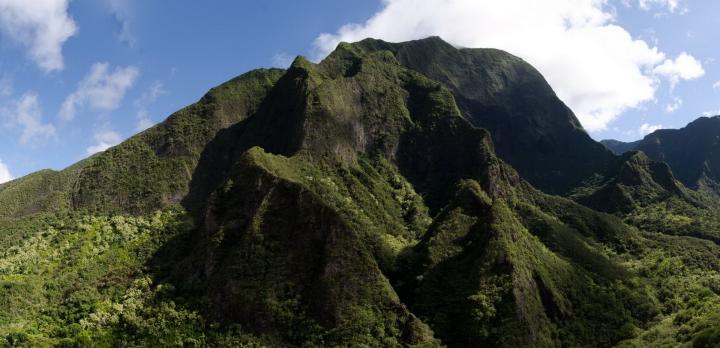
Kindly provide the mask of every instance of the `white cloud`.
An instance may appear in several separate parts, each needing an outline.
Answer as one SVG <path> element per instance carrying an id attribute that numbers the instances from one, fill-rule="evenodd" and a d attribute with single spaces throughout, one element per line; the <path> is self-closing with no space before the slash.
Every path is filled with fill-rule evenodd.
<path id="1" fill-rule="evenodd" d="M 139 108 L 146 107 L 155 102 L 157 98 L 166 93 L 163 83 L 159 81 L 154 81 L 150 86 L 138 99 L 134 101 L 134 105 Z"/>
<path id="2" fill-rule="evenodd" d="M 90 155 L 107 150 L 107 149 L 120 143 L 122 139 L 120 135 L 114 131 L 108 130 L 102 130 L 95 133 L 94 136 L 95 144 L 91 146 L 86 149 L 87 154 Z"/>
<path id="3" fill-rule="evenodd" d="M 716 110 L 707 111 L 702 113 L 702 116 L 709 117 L 720 115 L 720 109 Z"/>
<path id="4" fill-rule="evenodd" d="M 646 123 L 644 123 L 639 127 L 638 132 L 641 136 L 644 136 L 664 127 L 663 126 L 662 124 L 653 125 Z"/>
<path id="5" fill-rule="evenodd" d="M 467 47 L 492 47 L 502 49 L 523 58 L 540 70 L 562 100 L 572 108 L 585 127 L 591 131 L 603 130 L 624 111 L 654 99 L 659 80 L 653 69 L 666 59 L 665 54 L 642 40 L 634 39 L 625 29 L 614 23 L 613 11 L 604 0 L 505 0 L 500 2 L 487 0 L 384 0 L 382 9 L 363 24 L 347 24 L 334 33 L 320 34 L 315 41 L 317 58 L 323 57 L 335 48 L 340 41 L 352 42 L 371 37 L 397 42 L 437 35 L 456 45 Z M 684 65 L 679 76 L 688 76 L 685 65 L 692 57 L 686 54 L 670 63 Z M 668 79 L 677 74 L 668 74 Z"/>
<path id="6" fill-rule="evenodd" d="M 18 141 L 22 144 L 26 144 L 32 140 L 44 138 L 52 138 L 55 134 L 55 127 L 50 124 L 42 123 L 42 112 L 37 94 L 33 92 L 27 92 L 18 99 L 10 102 L 10 107 L 3 107 L 0 111 L 8 126 L 13 127 L 20 127 L 22 132 Z"/>
<path id="7" fill-rule="evenodd" d="M 15 115 L 16 122 L 22 127 L 23 131 L 20 138 L 20 142 L 24 144 L 35 138 L 40 137 L 45 138 L 52 137 L 55 133 L 55 129 L 52 125 L 42 123 L 41 116 L 41 110 L 37 94 L 33 93 L 27 93 L 21 97 L 17 104 Z"/>
<path id="8" fill-rule="evenodd" d="M 0 184 L 13 180 L 14 178 L 11 174 L 8 167 L 5 163 L 0 160 Z"/>
<path id="9" fill-rule="evenodd" d="M 679 5 L 680 0 L 638 0 L 638 4 L 641 9 L 645 10 L 649 10 L 655 7 L 665 8 L 671 13 L 680 12 L 678 13 L 684 14 L 688 10 L 685 8 L 681 8 Z"/>
<path id="10" fill-rule="evenodd" d="M 698 78 L 704 75 L 705 72 L 701 63 L 692 56 L 683 51 L 675 60 L 667 59 L 661 64 L 655 67 L 653 71 L 655 74 L 666 77 L 670 80 L 673 87 L 681 80 L 690 80 Z"/>
<path id="11" fill-rule="evenodd" d="M 272 57 L 271 62 L 272 66 L 275 67 L 284 69 L 289 67 L 292 62 L 294 58 L 288 54 L 284 52 L 280 53 L 277 53 Z"/>
<path id="12" fill-rule="evenodd" d="M 720 89 L 720 81 L 715 81 L 717 82 L 714 82 L 712 86 L 714 90 L 715 89 Z"/>
<path id="13" fill-rule="evenodd" d="M 7 76 L 2 76 L 2 78 L 0 78 L 0 97 L 7 97 L 11 96 L 14 92 L 13 82 L 11 78 Z"/>
<path id="14" fill-rule="evenodd" d="M 673 97 L 673 101 L 671 103 L 667 104 L 665 110 L 667 113 L 671 113 L 675 111 L 680 108 L 681 105 L 682 107 L 683 101 L 682 99 L 677 97 Z"/>
<path id="15" fill-rule="evenodd" d="M 143 109 L 138 111 L 136 117 L 138 121 L 137 123 L 136 130 L 139 131 L 143 131 L 155 125 L 155 122 L 148 116 L 148 112 Z"/>
<path id="16" fill-rule="evenodd" d="M 59 115 L 62 120 L 69 121 L 73 119 L 78 109 L 87 105 L 94 110 L 111 111 L 119 107 L 122 100 L 127 90 L 133 86 L 136 79 L 139 74 L 139 70 L 135 66 L 121 67 L 116 67 L 111 73 L 108 63 L 96 63 L 91 67 L 90 71 L 79 84 L 76 90 L 66 98 L 61 107 Z"/>
<path id="17" fill-rule="evenodd" d="M 77 33 L 77 27 L 74 21 L 68 14 L 68 0 L 0 0 L 0 30 L 3 36 L 27 49 L 28 56 L 43 70 L 47 72 L 63 69 L 64 65 L 62 53 L 62 46 L 68 39 Z"/>
<path id="18" fill-rule="evenodd" d="M 117 34 L 119 41 L 126 44 L 131 47 L 135 47 L 137 40 L 131 31 L 131 23 L 133 19 L 131 5 L 131 1 L 121 0 L 109 0 L 110 10 L 119 24 L 120 26 L 120 30 Z"/>
<path id="19" fill-rule="evenodd" d="M 137 109 L 136 117 L 138 121 L 136 128 L 137 131 L 142 131 L 152 126 L 156 123 L 150 119 L 147 109 L 153 103 L 162 95 L 166 93 L 163 84 L 159 81 L 155 81 L 148 90 L 143 93 L 138 99 L 134 101 L 134 104 Z"/>

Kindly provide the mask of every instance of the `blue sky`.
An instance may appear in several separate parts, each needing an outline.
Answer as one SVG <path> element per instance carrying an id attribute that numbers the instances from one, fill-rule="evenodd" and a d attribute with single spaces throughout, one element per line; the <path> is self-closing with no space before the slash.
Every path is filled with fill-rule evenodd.
<path id="1" fill-rule="evenodd" d="M 438 34 L 455 45 L 470 47 L 498 47 L 520 56 L 539 68 L 564 101 L 571 106 L 594 138 L 633 140 L 658 127 L 677 128 L 705 113 L 719 110 L 720 70 L 717 60 L 720 31 L 716 30 L 712 14 L 720 13 L 720 2 L 680 0 L 500 0 L 354 0 L 264 1 L 34 0 L 0 0 L 0 181 L 18 177 L 43 168 L 61 169 L 97 151 L 102 150 L 167 117 L 174 111 L 199 99 L 208 89 L 239 74 L 258 67 L 285 66 L 299 53 L 319 60 L 341 40 L 353 41 L 370 35 L 395 42 Z"/>

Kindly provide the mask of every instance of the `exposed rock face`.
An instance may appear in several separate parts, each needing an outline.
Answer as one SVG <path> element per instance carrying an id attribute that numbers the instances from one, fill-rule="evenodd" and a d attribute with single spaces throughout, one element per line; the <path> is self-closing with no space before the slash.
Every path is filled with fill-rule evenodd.
<path id="1" fill-rule="evenodd" d="M 223 341 L 223 335 L 212 338 L 229 345 L 256 342 L 271 346 L 362 346 L 375 347 L 434 346 L 563 347 L 590 346 L 610 347 L 635 336 L 681 304 L 650 274 L 664 268 L 673 244 L 623 223 L 628 213 L 679 200 L 689 211 L 704 204 L 675 178 L 669 167 L 637 151 L 618 157 L 588 137 L 570 110 L 559 100 L 539 73 L 517 57 L 493 49 L 457 49 L 437 38 L 395 44 L 374 40 L 342 45 L 318 65 L 299 56 L 287 70 L 257 70 L 212 89 L 201 101 L 175 113 L 167 121 L 62 172 L 42 172 L 0 187 L 0 223 L 7 224 L 39 214 L 147 215 L 154 211 L 175 209 L 185 220 L 170 223 L 172 240 L 164 240 L 161 214 L 150 223 L 138 218 L 108 219 L 96 228 L 80 220 L 84 245 L 58 244 L 87 266 L 86 256 L 112 244 L 114 253 L 103 259 L 109 271 L 94 278 L 99 285 L 88 288 L 92 302 L 70 289 L 57 290 L 74 294 L 76 302 L 62 302 L 54 320 L 94 319 L 71 324 L 57 341 L 70 345 L 96 337 L 130 336 L 144 314 L 164 313 L 162 325 L 172 325 L 182 317 L 188 319 L 193 345 L 214 334 L 240 334 L 240 341 Z M 154 315 L 137 344 L 176 344 L 186 330 L 158 332 Z M 684 245 L 712 266 L 716 249 L 694 240 Z M 77 268 L 59 263 L 47 268 L 75 277 Z M 30 278 L 34 289 L 50 288 L 38 278 L 18 276 L 3 285 Z M 147 279 L 129 293 L 127 279 L 148 273 Z M 655 255 L 660 261 L 637 271 L 647 255 Z M 134 264 L 135 257 L 153 248 L 147 263 Z M 126 233 L 134 248 L 117 246 Z M 711 299 L 712 276 L 701 293 Z M 585 206 L 547 192 L 569 194 Z M 98 235 L 105 236 L 98 248 L 90 248 Z M 131 306 L 118 305 L 118 299 L 137 301 Z M 164 285 L 150 290 L 149 278 Z M 105 283 L 122 284 L 105 293 Z M 176 303 L 186 305 L 191 311 L 176 311 Z M 710 163 L 702 175 L 716 173 Z M 97 323 L 98 332 L 82 331 Z M 138 302 L 155 311 L 142 312 Z"/>
<path id="2" fill-rule="evenodd" d="M 559 99 L 539 72 L 521 59 L 499 50 L 491 49 L 458 49 L 436 37 L 427 39 L 395 44 L 369 39 L 352 45 L 355 50 L 389 50 L 402 65 L 420 73 L 440 83 L 451 91 L 463 116 L 476 126 L 487 129 L 492 135 L 498 156 L 518 170 L 521 176 L 543 191 L 558 194 L 565 194 L 595 174 L 604 174 L 605 169 L 616 161 L 612 153 L 588 136 L 571 110 Z"/>
<path id="3" fill-rule="evenodd" d="M 552 198 L 534 189 L 497 156 L 489 132 L 471 125 L 450 89 L 403 65 L 392 51 L 365 49 L 367 42 L 342 46 L 318 66 L 298 58 L 268 94 L 272 107 L 285 113 L 259 112 L 232 128 L 249 132 L 238 132 L 230 153 L 240 153 L 224 181 L 216 184 L 200 214 L 204 227 L 196 233 L 200 243 L 186 262 L 197 276 L 189 285 L 208 301 L 207 315 L 237 322 L 260 333 L 272 332 L 286 342 L 306 342 L 313 333 L 285 336 L 288 327 L 317 325 L 319 333 L 329 329 L 336 334 L 323 336 L 326 343 L 356 340 L 371 328 L 381 328 L 386 343 L 436 343 L 435 338 L 454 347 L 481 344 L 504 346 L 553 346 L 568 342 L 603 342 L 605 346 L 623 337 L 618 324 L 608 324 L 603 316 L 624 317 L 624 321 L 644 321 L 649 314 L 629 315 L 624 306 L 643 302 L 640 296 L 621 303 L 603 303 L 589 285 L 588 279 L 610 294 L 632 286 L 620 268 L 595 249 L 582 246 L 585 239 L 601 238 L 629 248 L 632 231 L 614 227 L 621 222 L 560 198 Z M 580 321 L 597 329 L 591 336 L 574 331 L 573 322 Z M 297 139 L 292 147 L 275 147 L 274 139 Z M 572 223 L 579 216 L 593 232 L 581 231 Z M 286 110 L 278 96 L 289 96 L 293 107 Z M 284 312 L 292 313 L 292 322 L 277 322 Z M 272 135 L 266 127 L 250 128 L 255 124 L 267 124 L 272 119 Z M 597 311 L 589 309 L 588 297 L 596 300 Z M 232 308 L 233 316 L 221 315 L 223 308 Z"/>

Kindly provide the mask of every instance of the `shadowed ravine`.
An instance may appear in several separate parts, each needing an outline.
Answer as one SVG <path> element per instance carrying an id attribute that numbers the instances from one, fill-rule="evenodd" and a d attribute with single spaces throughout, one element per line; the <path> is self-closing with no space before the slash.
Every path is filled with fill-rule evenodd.
<path id="1" fill-rule="evenodd" d="M 591 138 L 534 67 L 507 53 L 492 49 L 458 49 L 435 37 L 401 44 L 370 39 L 343 44 L 317 65 L 299 56 L 287 70 L 259 68 L 210 90 L 196 103 L 177 111 L 162 123 L 63 171 L 42 171 L 0 186 L 0 301 L 0 334 L 10 346 L 186 346 L 305 347 L 350 346 L 385 347 L 599 347 L 712 346 L 719 340 L 720 278 L 720 220 L 717 197 L 675 176 L 678 164 L 640 151 L 617 156 Z"/>

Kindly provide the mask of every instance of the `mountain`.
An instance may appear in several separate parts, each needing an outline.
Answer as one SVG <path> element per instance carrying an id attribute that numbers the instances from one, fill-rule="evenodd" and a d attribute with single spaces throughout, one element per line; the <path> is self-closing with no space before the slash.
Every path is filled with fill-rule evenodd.
<path id="1" fill-rule="evenodd" d="M 667 234 L 692 236 L 720 243 L 720 221 L 716 179 L 711 168 L 715 160 L 713 154 L 713 142 L 720 134 L 717 117 L 702 117 L 690 123 L 684 128 L 677 130 L 659 130 L 648 135 L 643 139 L 632 143 L 612 142 L 605 141 L 606 146 L 611 143 L 616 149 L 630 149 L 621 158 L 636 159 L 621 165 L 619 174 L 614 179 L 577 190 L 585 193 L 574 195 L 575 200 L 593 208 L 620 216 L 628 223 L 643 229 Z"/>
<path id="2" fill-rule="evenodd" d="M 457 49 L 437 38 L 396 44 L 373 40 L 342 44 L 318 65 L 298 56 L 287 70 L 263 69 L 248 72 L 213 89 L 195 103 L 171 115 L 166 121 L 62 171 L 42 171 L 0 186 L 0 318 L 0 334 L 9 346 L 224 346 L 512 347 L 710 345 L 720 339 L 717 314 L 720 309 L 720 248 L 712 239 L 716 232 L 713 208 L 673 177 L 673 170 L 638 153 L 617 157 L 590 139 L 534 68 L 502 51 Z M 655 211 L 674 223 L 669 231 L 649 224 Z M 546 193 L 574 191 L 569 198 Z"/>
<path id="3" fill-rule="evenodd" d="M 693 203 L 692 193 L 676 180 L 667 164 L 650 160 L 643 152 L 628 152 L 623 155 L 623 160 L 617 175 L 608 183 L 588 196 L 578 199 L 583 203 L 595 209 L 611 213 L 623 212 L 627 213 L 637 206 L 646 206 L 656 202 L 664 201 L 671 197 L 679 197 L 690 203 Z"/>
<path id="4" fill-rule="evenodd" d="M 692 188 L 711 191 L 716 193 L 720 191 L 720 143 L 718 139 L 720 132 L 720 117 L 702 117 L 690 123 L 686 127 L 676 130 L 660 130 L 646 136 L 636 149 L 643 151 L 650 157 L 667 162 L 671 167 L 680 181 Z"/>
<path id="5" fill-rule="evenodd" d="M 602 144 L 616 155 L 621 155 L 626 152 L 634 150 L 641 141 L 628 142 L 624 142 L 616 140 L 610 139 L 609 139 L 599 141 Z"/>
<path id="6" fill-rule="evenodd" d="M 589 137 L 572 111 L 560 100 L 540 73 L 528 63 L 519 58 L 500 50 L 456 48 L 437 37 L 402 43 L 389 43 L 378 40 L 366 39 L 353 45 L 353 49 L 371 52 L 378 51 L 391 51 L 401 65 L 439 82 L 451 91 L 461 112 L 474 126 L 486 129 L 491 132 L 497 154 L 505 161 L 517 169 L 521 176 L 543 191 L 558 194 L 565 194 L 580 185 L 585 180 L 597 174 L 604 175 L 604 169 L 615 161 L 613 154 Z"/>
<path id="7" fill-rule="evenodd" d="M 69 210 L 84 210 L 89 212 L 145 214 L 178 203 L 186 196 L 203 151 L 213 141 L 217 142 L 218 133 L 257 112 L 261 102 L 283 72 L 278 69 L 261 69 L 243 75 L 211 90 L 200 101 L 173 114 L 161 124 L 130 138 L 121 145 L 82 161 L 60 172 L 46 170 L 0 186 L 0 217 L 19 218 L 31 215 Z M 218 168 L 217 172 L 222 173 L 226 169 Z"/>
<path id="8" fill-rule="evenodd" d="M 640 296 L 630 295 L 618 303 L 601 303 L 594 309 L 588 299 L 598 297 L 589 286 L 588 279 L 608 293 L 619 294 L 632 286 L 631 275 L 609 273 L 618 267 L 599 247 L 582 247 L 598 235 L 621 244 L 632 243 L 632 233 L 617 220 L 590 211 L 567 200 L 547 197 L 524 183 L 512 169 L 495 156 L 489 134 L 468 124 L 459 111 L 450 92 L 439 84 L 399 65 L 388 53 L 374 52 L 347 57 L 348 52 L 337 52 L 316 66 L 299 57 L 277 84 L 278 94 L 300 93 L 308 100 L 297 111 L 302 117 L 286 117 L 284 122 L 303 121 L 301 126 L 278 129 L 302 129 L 299 145 L 292 153 L 274 154 L 255 146 L 239 157 L 227 181 L 218 186 L 203 214 L 198 244 L 175 281 L 206 299 L 207 317 L 243 322 L 243 326 L 262 333 L 269 326 L 280 334 L 299 324 L 278 322 L 278 303 L 283 311 L 288 300 L 299 299 L 310 319 L 321 327 L 334 327 L 338 334 L 281 338 L 284 343 L 365 341 L 370 344 L 420 343 L 409 338 L 432 337 L 427 333 L 404 332 L 415 315 L 426 325 L 446 344 L 464 346 L 479 342 L 512 346 L 533 346 L 559 343 L 555 335 L 564 332 L 569 342 L 611 341 L 623 338 L 619 323 L 644 321 L 653 312 L 630 314 L 626 309 L 641 303 L 651 310 Z M 592 235 L 582 236 L 557 209 L 591 215 Z M 594 328 L 595 336 L 577 332 L 571 324 L 579 320 Z M 550 249 L 528 229 L 532 226 L 548 240 L 558 244 Z M 265 304 L 268 289 L 284 288 L 284 294 L 271 294 L 272 306 Z M 261 254 L 273 261 L 247 264 Z M 364 335 L 372 337 L 372 326 L 384 333 L 370 341 Z M 187 274 L 194 274 L 194 280 L 187 285 Z M 230 281 L 227 274 L 239 274 Z"/>
<path id="9" fill-rule="evenodd" d="M 713 117 L 701 117 L 680 129 L 666 129 L 658 130 L 646 136 L 642 140 L 632 143 L 626 143 L 620 147 L 624 148 L 642 151 L 653 160 L 666 162 L 672 169 L 675 175 L 682 183 L 691 188 L 714 194 L 720 194 L 720 133 L 720 116 Z"/>

